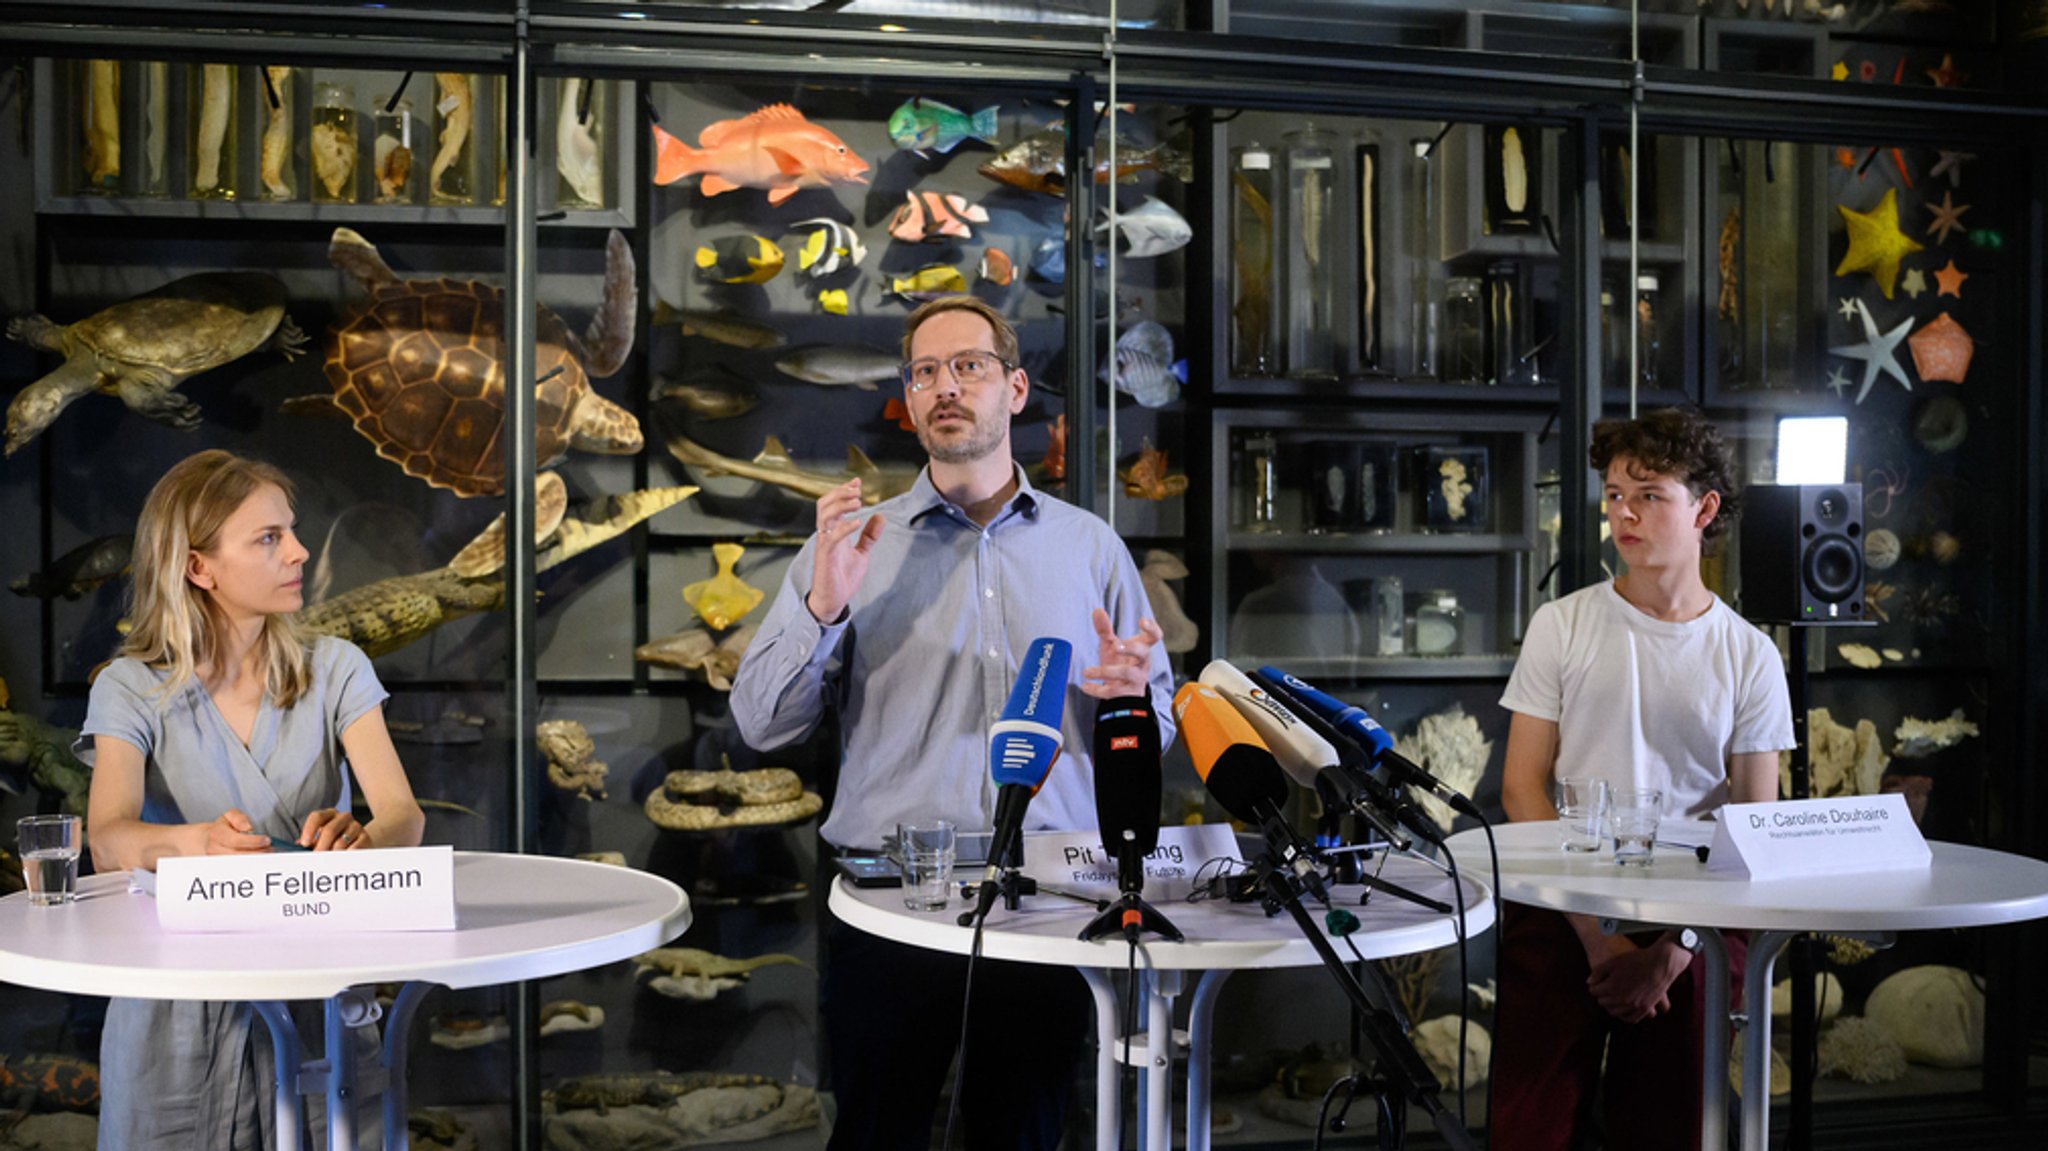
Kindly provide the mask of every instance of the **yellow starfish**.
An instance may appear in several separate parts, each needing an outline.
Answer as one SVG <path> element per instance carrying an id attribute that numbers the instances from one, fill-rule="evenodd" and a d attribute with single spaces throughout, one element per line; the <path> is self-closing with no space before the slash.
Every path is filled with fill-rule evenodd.
<path id="1" fill-rule="evenodd" d="M 1895 189 L 1888 189 L 1877 207 L 1868 212 L 1856 212 L 1842 205 L 1836 206 L 1848 229 L 1849 248 L 1834 274 L 1840 276 L 1859 271 L 1870 272 L 1886 299 L 1892 299 L 1901 261 L 1905 255 L 1923 250 L 1923 246 L 1903 234 L 1899 228 Z"/>

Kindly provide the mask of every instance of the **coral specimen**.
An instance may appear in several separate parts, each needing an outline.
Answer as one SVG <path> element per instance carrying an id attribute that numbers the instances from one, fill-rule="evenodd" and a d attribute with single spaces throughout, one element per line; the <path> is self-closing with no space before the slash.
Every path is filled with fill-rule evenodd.
<path id="1" fill-rule="evenodd" d="M 1831 1075 L 1867 1084 L 1887 1083 L 1903 1077 L 1907 1069 L 1907 1061 L 1901 1048 L 1883 1029 L 1864 1017 L 1851 1016 L 1839 1019 L 1818 1038 L 1818 1071 L 1823 1076 Z"/>
<path id="2" fill-rule="evenodd" d="M 1398 741 L 1396 747 L 1398 753 L 1429 771 L 1452 788 L 1469 795 L 1484 773 L 1490 758 L 1492 744 L 1482 736 L 1477 720 L 1465 714 L 1460 706 L 1455 705 L 1446 711 L 1426 717 L 1420 722 L 1414 734 Z M 1437 797 L 1417 791 L 1414 796 L 1446 832 L 1450 830 L 1457 815 Z"/>
<path id="3" fill-rule="evenodd" d="M 1959 707 L 1949 717 L 1939 720 L 1928 720 L 1912 717 L 1904 718 L 1894 732 L 1895 748 L 1898 755 L 1907 758 L 1920 758 L 1960 743 L 1963 739 L 1980 735 L 1979 727 L 1967 719 Z"/>

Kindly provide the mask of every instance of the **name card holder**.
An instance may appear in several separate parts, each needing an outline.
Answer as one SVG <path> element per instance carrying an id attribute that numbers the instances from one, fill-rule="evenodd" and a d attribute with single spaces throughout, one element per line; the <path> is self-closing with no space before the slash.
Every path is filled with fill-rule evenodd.
<path id="1" fill-rule="evenodd" d="M 337 852 L 279 853 L 233 856 L 185 856 L 160 859 L 156 876 L 156 904 L 160 927 L 167 932 L 284 932 L 306 934 L 453 930 L 456 926 L 452 847 L 438 846 Z"/>
<path id="2" fill-rule="evenodd" d="M 1726 805 L 1720 810 L 1707 865 L 1710 871 L 1739 873 L 1754 881 L 1924 869 L 1931 867 L 1931 851 L 1911 817 L 1903 795 L 1895 794 Z"/>
<path id="3" fill-rule="evenodd" d="M 1091 897 L 1113 900 L 1119 896 L 1117 861 L 1106 852 L 1099 830 L 1031 833 L 1025 837 L 1023 872 L 1038 881 Z M 1235 834 L 1227 823 L 1161 827 L 1157 848 L 1145 857 L 1145 898 L 1157 906 L 1185 898 L 1193 890 L 1195 874 L 1205 862 L 1219 857 L 1240 858 Z"/>

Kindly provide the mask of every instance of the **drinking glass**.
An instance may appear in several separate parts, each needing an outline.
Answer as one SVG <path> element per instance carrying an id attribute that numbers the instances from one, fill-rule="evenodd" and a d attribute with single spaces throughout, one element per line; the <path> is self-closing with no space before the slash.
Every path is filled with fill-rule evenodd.
<path id="1" fill-rule="evenodd" d="M 18 843 L 31 904 L 35 906 L 54 906 L 73 902 L 83 835 L 82 818 L 74 815 L 35 815 L 18 820 Z"/>
<path id="2" fill-rule="evenodd" d="M 900 824 L 898 840 L 905 876 L 904 899 L 906 907 L 912 910 L 927 911 L 944 909 L 949 901 L 952 872 L 956 857 L 957 841 L 955 826 L 950 821 L 936 819 L 926 822 Z"/>
<path id="3" fill-rule="evenodd" d="M 1661 790 L 1650 788 L 1612 788 L 1610 792 L 1609 819 L 1611 825 L 1617 865 L 1649 867 L 1653 861 L 1654 844 L 1660 821 L 1663 796 Z"/>
<path id="4" fill-rule="evenodd" d="M 1563 777 L 1556 781 L 1556 806 L 1559 818 L 1560 846 L 1565 852 L 1588 853 L 1597 851 L 1602 839 L 1608 796 L 1606 784 L 1602 780 L 1580 777 Z"/>

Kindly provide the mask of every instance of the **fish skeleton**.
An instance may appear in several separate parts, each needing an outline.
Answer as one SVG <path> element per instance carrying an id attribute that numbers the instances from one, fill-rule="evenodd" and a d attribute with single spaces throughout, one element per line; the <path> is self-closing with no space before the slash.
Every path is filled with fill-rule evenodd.
<path id="1" fill-rule="evenodd" d="M 890 476 L 882 472 L 857 446 L 848 445 L 846 473 L 835 476 L 802 469 L 790 457 L 777 436 L 768 436 L 761 452 L 750 461 L 726 457 L 683 436 L 671 435 L 666 441 L 670 453 L 700 477 L 730 475 L 783 488 L 815 501 L 853 477 L 861 480 L 862 502 L 870 507 L 909 488 L 915 477 Z"/>
<path id="2" fill-rule="evenodd" d="M 799 250 L 799 267 L 815 278 L 827 277 L 845 268 L 856 267 L 865 258 L 866 249 L 853 229 L 845 223 L 822 216 L 797 222 L 792 228 L 816 227 Z"/>
<path id="3" fill-rule="evenodd" d="M 706 196 L 716 196 L 740 187 L 766 188 L 770 205 L 779 205 L 802 188 L 817 188 L 839 183 L 865 184 L 869 165 L 834 133 L 807 120 L 801 112 L 786 104 L 770 104 L 742 118 L 715 122 L 701 130 L 698 147 L 692 148 L 655 124 L 656 164 L 655 184 L 664 186 L 701 173 L 700 190 Z"/>
<path id="4" fill-rule="evenodd" d="M 770 349 L 785 346 L 788 337 L 779 329 L 731 310 L 678 309 L 658 299 L 651 321 L 657 325 L 679 323 L 684 335 L 697 336 L 730 346 L 746 349 Z"/>
<path id="5" fill-rule="evenodd" d="M 898 148 L 921 153 L 932 151 L 947 153 L 964 140 L 974 139 L 993 144 L 998 134 L 998 108 L 992 105 L 970 115 L 946 104 L 914 95 L 894 111 L 888 122 L 889 135 Z"/>
<path id="6" fill-rule="evenodd" d="M 988 223 L 988 211 L 957 194 L 909 191 L 905 193 L 907 202 L 897 209 L 890 222 L 888 230 L 898 240 L 913 243 L 945 237 L 970 238 L 972 233 L 969 223 Z"/>
<path id="7" fill-rule="evenodd" d="M 777 358 L 776 367 L 785 374 L 812 383 L 823 385 L 853 385 L 865 390 L 877 390 L 874 381 L 893 380 L 900 376 L 901 367 L 896 355 L 863 347 L 844 345 L 832 345 L 799 349 Z"/>
<path id="8" fill-rule="evenodd" d="M 1149 258 L 1169 253 L 1188 244 L 1192 236 L 1192 225 L 1177 211 L 1156 197 L 1148 195 L 1141 206 L 1133 211 L 1119 214 L 1115 221 L 1129 248 L 1124 254 L 1129 258 Z M 1106 218 L 1097 228 L 1097 232 L 1107 232 L 1111 225 Z"/>

